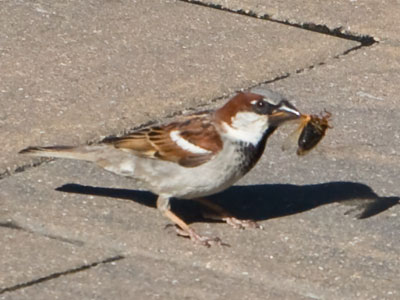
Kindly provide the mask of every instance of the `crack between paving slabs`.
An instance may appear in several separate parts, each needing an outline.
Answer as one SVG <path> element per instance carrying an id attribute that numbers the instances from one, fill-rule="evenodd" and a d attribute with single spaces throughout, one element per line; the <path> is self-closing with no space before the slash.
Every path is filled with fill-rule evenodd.
<path id="1" fill-rule="evenodd" d="M 351 48 L 345 51 L 342 55 L 346 55 L 351 52 L 359 49 L 365 47 L 369 47 L 378 42 L 373 36 L 367 35 L 362 35 L 351 32 L 344 31 L 342 27 L 330 28 L 326 25 L 322 24 L 317 24 L 309 22 L 299 23 L 291 22 L 288 20 L 273 19 L 268 13 L 261 15 L 251 10 L 246 9 L 233 9 L 219 4 L 215 4 L 211 2 L 204 2 L 200 0 L 178 0 L 178 1 L 190 4 L 202 6 L 227 12 L 246 16 L 264 20 L 285 25 L 294 27 L 305 30 L 349 40 L 360 42 L 361 45 Z"/>
<path id="2" fill-rule="evenodd" d="M 11 168 L 6 168 L 6 171 L 0 173 L 0 180 L 1 180 L 10 176 L 16 173 L 20 173 L 28 169 L 36 167 L 41 165 L 46 162 L 48 162 L 53 160 L 55 159 L 47 158 L 42 158 L 40 160 L 18 166 L 13 170 L 9 169 Z"/>
<path id="3" fill-rule="evenodd" d="M 76 273 L 90 269 L 99 265 L 107 264 L 110 263 L 124 259 L 125 257 L 121 255 L 117 255 L 106 259 L 89 264 L 85 264 L 81 266 L 61 272 L 57 272 L 37 279 L 23 283 L 18 284 L 13 286 L 0 289 L 0 295 L 5 293 L 14 291 L 47 281 L 58 278 L 62 276 L 64 276 Z"/>
<path id="4" fill-rule="evenodd" d="M 19 224 L 12 220 L 4 222 L 0 222 L 0 227 L 2 227 L 10 229 L 17 230 L 33 234 L 36 234 L 42 236 L 65 243 L 71 244 L 80 247 L 85 245 L 84 241 L 79 240 L 66 238 L 61 236 L 50 234 L 45 233 L 40 231 L 30 229 L 19 225 Z"/>

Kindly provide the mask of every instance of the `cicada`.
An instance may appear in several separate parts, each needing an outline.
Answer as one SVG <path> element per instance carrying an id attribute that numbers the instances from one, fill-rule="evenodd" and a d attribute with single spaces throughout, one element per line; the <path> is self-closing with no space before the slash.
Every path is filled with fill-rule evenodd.
<path id="1" fill-rule="evenodd" d="M 300 123 L 297 129 L 291 134 L 282 147 L 283 151 L 289 148 L 292 139 L 297 138 L 297 143 L 298 147 L 296 153 L 300 156 L 307 154 L 311 150 L 320 142 L 325 135 L 327 129 L 332 128 L 329 124 L 329 120 L 332 114 L 326 111 L 318 115 L 302 114 L 300 118 Z"/>

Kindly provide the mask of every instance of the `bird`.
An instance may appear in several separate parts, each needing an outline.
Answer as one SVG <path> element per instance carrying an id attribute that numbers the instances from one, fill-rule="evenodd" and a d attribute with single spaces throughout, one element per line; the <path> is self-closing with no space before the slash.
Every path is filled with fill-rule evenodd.
<path id="1" fill-rule="evenodd" d="M 190 238 L 193 242 L 208 246 L 214 243 L 222 243 L 220 239 L 200 235 L 171 210 L 170 198 L 197 200 L 219 213 L 222 220 L 235 227 L 247 227 L 253 225 L 251 221 L 237 219 L 215 204 L 208 201 L 205 197 L 221 192 L 231 186 L 253 168 L 264 152 L 267 140 L 281 124 L 291 120 L 299 119 L 301 114 L 288 100 L 279 94 L 269 93 L 262 94 L 247 91 L 237 93 L 220 108 L 181 116 L 167 124 L 155 125 L 132 131 L 122 136 L 106 138 L 98 143 L 89 145 L 69 146 L 31 147 L 23 149 L 19 153 L 34 156 L 72 159 L 93 162 L 99 166 L 115 174 L 130 177 L 139 182 L 148 190 L 157 195 L 157 209 L 175 224 L 178 234 Z"/>

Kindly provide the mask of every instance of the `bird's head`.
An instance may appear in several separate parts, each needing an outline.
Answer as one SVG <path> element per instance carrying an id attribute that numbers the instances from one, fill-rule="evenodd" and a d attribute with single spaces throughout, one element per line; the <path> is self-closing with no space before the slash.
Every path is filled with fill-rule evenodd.
<path id="1" fill-rule="evenodd" d="M 226 137 L 235 140 L 256 144 L 261 140 L 268 127 L 275 128 L 287 121 L 298 119 L 301 115 L 295 107 L 288 101 L 282 97 L 277 97 L 277 94 L 264 94 L 264 95 L 247 92 L 240 92 L 231 99 L 222 107 L 216 111 L 215 116 L 217 123 L 222 130 L 222 134 Z"/>

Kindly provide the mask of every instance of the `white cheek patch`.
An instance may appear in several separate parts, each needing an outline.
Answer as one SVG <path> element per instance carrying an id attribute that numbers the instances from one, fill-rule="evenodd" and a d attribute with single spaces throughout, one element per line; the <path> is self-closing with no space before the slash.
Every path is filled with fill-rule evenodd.
<path id="1" fill-rule="evenodd" d="M 170 132 L 170 134 L 171 140 L 184 150 L 191 152 L 195 154 L 207 154 L 211 153 L 211 151 L 204 149 L 198 146 L 193 144 L 181 137 L 179 132 L 178 130 L 174 130 Z"/>
<path id="2" fill-rule="evenodd" d="M 236 128 L 246 128 L 250 126 L 254 125 L 259 122 L 263 123 L 267 119 L 265 116 L 261 115 L 251 112 L 239 112 L 233 117 L 232 118 L 232 126 Z"/>
<path id="3" fill-rule="evenodd" d="M 268 127 L 268 117 L 265 115 L 261 115 L 251 112 L 238 112 L 235 117 L 232 118 L 231 126 L 224 122 L 222 124 L 224 129 L 229 136 L 237 140 L 250 143 L 255 145 L 261 140 L 263 135 L 265 131 Z"/>

